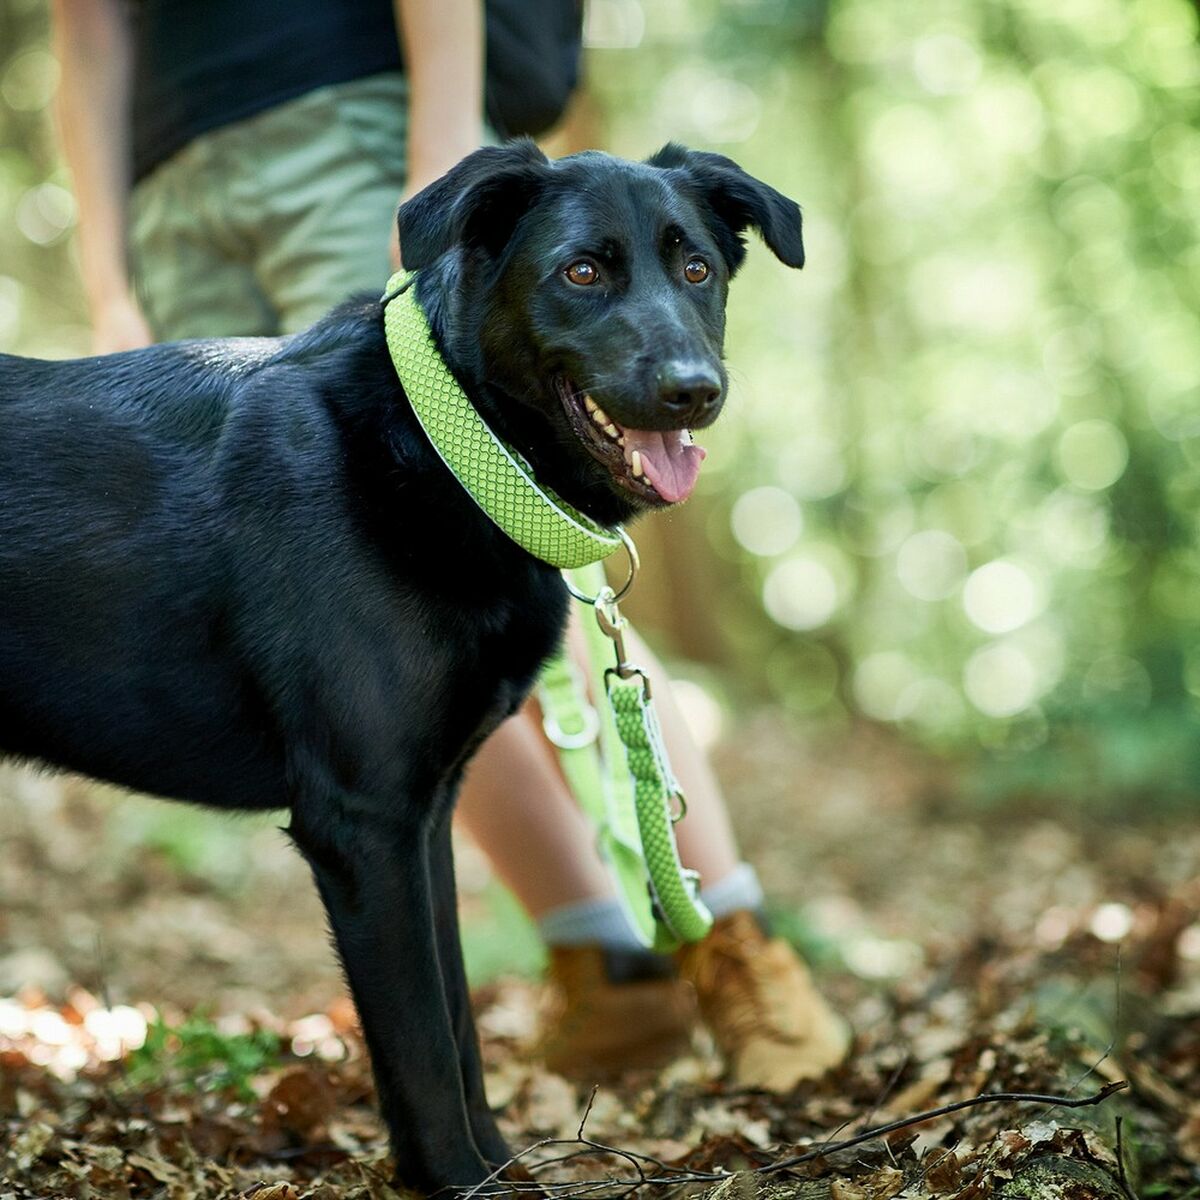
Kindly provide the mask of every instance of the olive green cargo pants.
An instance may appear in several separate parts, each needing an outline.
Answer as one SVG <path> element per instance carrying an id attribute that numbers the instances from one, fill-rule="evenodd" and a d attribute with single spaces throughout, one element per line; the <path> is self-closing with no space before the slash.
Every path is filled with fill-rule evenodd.
<path id="1" fill-rule="evenodd" d="M 315 90 L 295 100 L 201 136 L 160 165 L 135 187 L 131 201 L 130 251 L 137 294 L 152 330 L 160 340 L 237 335 L 273 335 L 301 330 L 351 294 L 381 293 L 390 274 L 389 239 L 406 175 L 407 86 L 402 74 L 386 73 Z"/>

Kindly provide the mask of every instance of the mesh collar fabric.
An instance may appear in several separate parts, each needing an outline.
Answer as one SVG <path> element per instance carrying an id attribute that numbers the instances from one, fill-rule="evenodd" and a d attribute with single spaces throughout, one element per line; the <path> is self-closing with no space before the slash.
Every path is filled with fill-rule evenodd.
<path id="1" fill-rule="evenodd" d="M 392 360 L 415 414 L 434 448 L 454 476 L 485 513 L 510 538 L 534 556 L 560 569 L 577 568 L 606 558 L 622 545 L 619 527 L 609 528 L 599 525 L 538 482 L 522 456 L 496 436 L 471 403 L 437 349 L 427 319 L 416 298 L 413 273 L 399 272 L 391 278 L 383 299 L 386 338 Z"/>

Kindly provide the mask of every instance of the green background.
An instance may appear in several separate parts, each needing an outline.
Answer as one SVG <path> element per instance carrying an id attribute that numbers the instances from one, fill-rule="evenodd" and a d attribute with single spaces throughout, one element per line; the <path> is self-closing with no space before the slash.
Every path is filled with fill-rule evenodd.
<path id="1" fill-rule="evenodd" d="M 1057 4 L 972 0 L 739 0 L 735 3 L 593 0 L 588 18 L 588 126 L 614 152 L 641 157 L 669 139 L 724 152 L 803 203 L 810 263 L 790 273 L 757 246 L 731 294 L 729 347 L 733 388 L 694 502 L 644 535 L 653 571 L 637 615 L 688 681 L 683 698 L 703 730 L 735 735 L 737 714 L 759 705 L 781 706 L 810 734 L 870 721 L 959 766 L 963 794 L 994 803 L 1021 793 L 1067 791 L 1096 804 L 1186 804 L 1200 782 L 1200 630 L 1200 474 L 1200 68 L 1196 8 L 1182 0 L 1060 0 Z M 74 207 L 50 118 L 57 77 L 42 3 L 5 0 L 0 8 L 0 351 L 59 358 L 88 351 L 73 245 Z"/>

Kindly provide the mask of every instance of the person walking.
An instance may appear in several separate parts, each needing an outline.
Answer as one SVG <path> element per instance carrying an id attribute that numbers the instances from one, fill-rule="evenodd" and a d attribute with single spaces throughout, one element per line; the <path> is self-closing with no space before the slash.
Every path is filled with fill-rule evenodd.
<path id="1" fill-rule="evenodd" d="M 62 73 L 57 112 L 77 198 L 80 264 L 97 354 L 136 348 L 162 339 L 286 334 L 304 328 L 350 294 L 381 291 L 403 248 L 396 245 L 395 209 L 491 136 L 484 121 L 488 84 L 503 55 L 529 51 L 520 35 L 496 42 L 485 74 L 485 12 L 480 0 L 309 0 L 301 5 L 279 0 L 52 0 L 54 39 Z M 550 994 L 539 1049 L 550 1068 L 581 1079 L 662 1063 L 688 1048 L 697 1013 L 708 1026 L 737 1085 L 785 1091 L 842 1061 L 849 1031 L 818 994 L 804 965 L 787 943 L 768 936 L 761 916 L 763 896 L 752 867 L 741 861 L 720 788 L 667 689 L 658 689 L 659 711 L 673 765 L 688 797 L 688 818 L 678 827 L 681 857 L 707 881 L 702 897 L 717 921 L 709 937 L 666 960 L 644 952 L 626 923 L 585 818 L 569 793 L 532 699 L 489 738 L 469 767 L 458 804 L 458 818 L 535 921 L 550 951 Z M 666 675 L 636 637 L 630 648 L 658 679 Z M 575 0 L 558 0 L 569 26 Z"/>

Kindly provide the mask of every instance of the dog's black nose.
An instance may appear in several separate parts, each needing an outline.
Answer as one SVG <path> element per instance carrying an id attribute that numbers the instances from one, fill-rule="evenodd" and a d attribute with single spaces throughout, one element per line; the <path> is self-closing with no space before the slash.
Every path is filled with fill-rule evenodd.
<path id="1" fill-rule="evenodd" d="M 702 362 L 678 360 L 660 366 L 657 376 L 659 401 L 673 416 L 690 425 L 698 422 L 711 413 L 721 398 L 721 380 L 714 367 Z"/>

